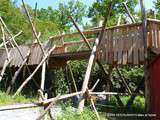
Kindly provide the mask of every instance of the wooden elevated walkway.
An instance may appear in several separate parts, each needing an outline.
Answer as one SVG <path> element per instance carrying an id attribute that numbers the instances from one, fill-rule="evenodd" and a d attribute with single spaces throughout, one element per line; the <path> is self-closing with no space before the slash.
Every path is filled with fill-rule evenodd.
<path id="1" fill-rule="evenodd" d="M 156 20 L 147 20 L 147 42 L 146 40 L 147 45 L 147 49 L 144 48 L 145 41 L 143 41 L 142 23 L 129 24 L 118 26 L 107 28 L 106 27 L 105 33 L 101 42 L 98 48 L 97 55 L 97 59 L 98 59 L 103 63 L 108 64 L 123 65 L 130 64 L 135 65 L 144 64 L 145 60 L 144 56 L 148 49 L 153 48 L 160 48 L 160 21 Z M 61 66 L 65 65 L 68 60 L 77 60 L 88 59 L 91 52 L 85 45 L 84 41 L 82 40 L 78 41 L 66 42 L 65 40 L 67 37 L 70 38 L 80 35 L 77 33 L 70 33 L 65 35 L 55 36 L 50 38 L 48 43 L 49 43 L 47 47 L 49 48 L 56 44 L 57 48 L 53 51 L 51 55 L 50 54 L 49 63 L 53 66 Z M 28 60 L 28 65 L 35 65 L 39 64 L 42 59 L 43 55 L 41 50 L 38 44 L 35 44 L 31 45 L 23 45 L 19 46 L 19 48 L 23 54 L 24 59 L 27 54 L 27 50 L 31 50 L 31 53 Z M 10 66 L 12 66 L 17 67 L 21 65 L 23 61 L 17 49 L 16 48 L 12 48 L 11 50 L 10 48 L 11 56 L 12 60 Z M 93 42 L 94 44 L 95 39 L 98 35 L 99 31 L 100 33 L 101 28 L 97 28 L 90 30 L 82 32 L 87 36 L 88 41 L 92 44 Z M 4 63 L 5 59 L 7 59 L 5 49 L 0 49 L 0 67 L 2 67 Z M 77 51 L 82 44 L 83 46 L 80 51 Z M 74 50 L 70 50 L 69 48 L 70 47 Z M 60 44 L 57 42 L 61 42 Z M 44 48 L 46 47 L 45 45 Z"/>

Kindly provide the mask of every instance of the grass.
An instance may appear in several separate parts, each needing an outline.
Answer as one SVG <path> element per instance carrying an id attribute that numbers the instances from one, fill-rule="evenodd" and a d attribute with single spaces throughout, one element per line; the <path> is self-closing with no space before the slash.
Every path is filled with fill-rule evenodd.
<path id="1" fill-rule="evenodd" d="M 20 96 L 13 97 L 13 95 L 8 95 L 5 93 L 1 91 L 0 92 L 0 106 L 4 105 L 8 105 L 20 103 L 27 103 L 32 102 L 36 100 L 37 99 L 33 97 L 29 98 L 23 95 L 18 95 Z"/>
<path id="2" fill-rule="evenodd" d="M 85 108 L 83 112 L 81 114 L 75 110 L 71 109 L 71 107 L 67 107 L 63 110 L 63 114 L 62 115 L 57 117 L 57 120 L 97 120 L 97 118 L 93 110 L 89 109 L 90 108 Z M 106 118 L 102 116 L 100 116 L 101 118 L 99 119 L 103 120 L 106 120 Z"/>
<path id="3" fill-rule="evenodd" d="M 108 118 L 107 113 L 120 114 L 143 114 L 144 112 L 144 97 L 137 96 L 134 101 L 133 105 L 129 108 L 124 108 L 118 107 L 117 101 L 116 101 L 115 97 L 110 97 L 110 102 L 105 102 L 103 105 L 105 106 L 101 106 L 97 105 L 97 109 L 101 118 L 101 120 L 133 120 L 140 120 L 144 118 L 140 117 L 122 117 L 109 117 Z M 97 120 L 95 113 L 90 107 L 88 107 L 80 114 L 75 110 L 71 109 L 71 107 L 63 107 L 63 114 L 62 114 L 59 116 L 58 116 L 57 120 Z M 120 97 L 124 105 L 126 105 L 130 97 L 122 96 Z M 107 106 L 113 106 L 111 107 L 105 107 Z"/>

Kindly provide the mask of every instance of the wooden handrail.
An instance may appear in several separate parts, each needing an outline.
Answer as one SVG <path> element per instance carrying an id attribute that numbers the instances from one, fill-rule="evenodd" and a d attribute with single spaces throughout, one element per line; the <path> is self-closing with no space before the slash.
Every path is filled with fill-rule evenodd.
<path id="1" fill-rule="evenodd" d="M 120 28 L 131 27 L 142 25 L 142 23 L 134 23 L 132 24 L 125 24 L 118 26 L 114 26 L 106 28 L 105 30 L 120 29 Z M 79 32 L 74 32 L 72 33 L 67 33 L 63 35 L 53 36 L 48 39 L 50 40 L 55 40 L 65 37 L 75 36 L 79 35 Z M 97 34 L 98 33 L 101 31 L 101 27 L 98 28 L 98 26 L 96 29 L 83 31 L 82 33 L 85 35 Z"/>
<path id="2" fill-rule="evenodd" d="M 66 47 L 67 46 L 72 46 L 84 43 L 84 41 L 82 40 L 78 41 L 76 41 L 64 42 L 64 46 Z M 87 39 L 89 43 L 90 42 L 94 42 L 96 40 L 93 38 L 89 38 L 91 39 Z"/>

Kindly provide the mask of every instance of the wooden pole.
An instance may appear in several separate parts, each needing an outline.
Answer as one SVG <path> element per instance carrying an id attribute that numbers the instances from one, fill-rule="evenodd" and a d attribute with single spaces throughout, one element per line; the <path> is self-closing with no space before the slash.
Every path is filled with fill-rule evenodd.
<path id="1" fill-rule="evenodd" d="M 87 90 L 88 86 L 88 84 L 91 72 L 92 67 L 96 54 L 96 50 L 103 37 L 104 31 L 105 33 L 105 28 L 107 20 L 107 17 L 109 16 L 107 16 L 104 21 L 101 32 L 100 33 L 99 38 L 96 39 L 95 44 L 92 50 L 88 65 L 85 76 L 83 84 L 82 89 L 83 92 Z M 78 27 L 73 18 L 70 16 L 71 19 L 74 25 L 83 38 L 89 49 L 91 49 L 91 47 L 89 43 L 82 32 L 81 31 Z M 79 104 L 79 108 L 80 112 L 83 111 L 84 104 L 85 100 L 83 97 Z M 97 62 L 101 69 L 105 71 L 103 67 L 99 61 L 97 61 Z M 110 10 L 112 5 L 112 1 L 110 3 L 109 12 L 110 14 Z"/>
<path id="2" fill-rule="evenodd" d="M 29 54 L 30 56 L 30 50 L 27 54 L 26 58 L 24 60 L 21 65 L 15 73 L 13 77 L 12 78 L 11 82 L 7 89 L 7 92 L 5 93 L 9 94 L 11 90 L 11 88 L 15 82 L 17 78 L 23 67 L 26 63 L 28 59 Z"/>
<path id="3" fill-rule="evenodd" d="M 3 39 L 2 37 L 3 41 L 3 45 L 4 44 L 7 55 L 7 58 L 4 63 L 0 76 L 0 83 L 2 79 L 4 74 L 7 67 L 11 61 L 10 57 L 10 53 L 9 52 L 6 44 L 5 43 L 5 35 L 3 27 L 1 26 L 2 33 L 3 35 Z"/>
<path id="4" fill-rule="evenodd" d="M 124 7 L 128 15 L 133 23 L 137 23 L 136 22 L 134 18 L 130 12 L 130 10 L 129 10 L 126 2 L 123 2 Z"/>
<path id="5" fill-rule="evenodd" d="M 68 65 L 71 76 L 75 89 L 75 92 L 78 92 L 77 86 L 75 81 L 73 73 L 71 67 L 71 66 L 68 62 Z"/>
<path id="6" fill-rule="evenodd" d="M 34 34 L 35 38 L 36 38 L 41 50 L 42 50 L 43 54 L 45 54 L 45 52 L 39 39 L 35 28 L 31 19 L 31 17 L 28 10 L 27 9 L 25 5 L 24 0 L 22 0 L 22 3 L 28 18 L 32 28 L 32 30 Z"/>
<path id="7" fill-rule="evenodd" d="M 62 95 L 58 97 L 58 101 L 59 100 L 61 100 L 73 97 L 74 96 L 75 96 L 85 93 L 82 91 L 78 92 L 76 92 L 69 94 Z M 46 104 L 51 103 L 51 102 L 56 100 L 57 98 L 55 97 L 56 98 L 51 98 L 44 101 L 43 100 L 43 104 Z"/>
<path id="8" fill-rule="evenodd" d="M 10 64 L 11 60 L 12 59 L 8 60 L 5 60 L 2 70 L 0 76 L 0 82 L 1 82 L 6 69 L 9 64 Z"/>
<path id="9" fill-rule="evenodd" d="M 119 76 L 123 82 L 127 90 L 131 95 L 132 93 L 124 77 L 125 76 L 122 76 L 118 68 L 116 66 L 116 70 Z"/>
<path id="10" fill-rule="evenodd" d="M 12 41 L 12 37 L 8 42 L 7 40 L 5 43 L 4 42 L 0 44 L 0 48 L 4 46 L 4 44 L 7 44 L 9 43 L 9 41 Z M 20 35 L 21 35 L 22 31 L 21 31 L 18 33 L 14 36 L 13 35 L 13 39 L 14 39 Z"/>
<path id="11" fill-rule="evenodd" d="M 1 28 L 3 36 L 3 40 L 2 38 L 3 42 L 7 55 L 7 59 L 9 60 L 10 59 L 9 52 L 9 51 L 6 44 L 5 39 L 5 35 L 4 30 L 2 25 Z"/>
<path id="12" fill-rule="evenodd" d="M 142 22 L 142 26 L 143 30 L 142 28 L 143 34 L 144 47 L 145 53 L 145 62 L 144 69 L 145 83 L 145 106 L 146 112 L 149 112 L 150 110 L 150 95 L 151 97 L 150 92 L 150 82 L 149 77 L 148 62 L 148 55 L 149 51 L 147 49 L 147 37 L 146 39 L 147 35 L 147 22 L 146 18 L 145 9 L 144 0 L 140 0 L 141 12 Z"/>
<path id="13" fill-rule="evenodd" d="M 9 41 L 11 45 L 13 43 L 11 41 L 12 40 L 13 41 L 15 45 L 15 47 L 13 44 L 14 49 L 16 47 L 23 61 L 24 61 L 25 58 L 24 57 L 22 54 L 21 50 L 20 50 L 18 45 L 13 36 L 9 30 L 7 26 L 1 17 L 0 16 L 0 20 L 2 24 L 5 28 L 11 37 L 11 39 L 10 41 L 10 38 Z M 29 68 L 27 63 L 25 64 L 27 69 L 30 74 L 31 74 L 31 72 Z M 34 81 L 36 84 L 37 85 L 36 81 L 34 79 Z"/>
<path id="14" fill-rule="evenodd" d="M 89 92 L 90 95 L 116 95 L 125 96 L 134 95 L 138 95 L 143 96 L 143 94 L 140 94 L 138 93 L 139 94 L 135 93 L 130 94 L 128 93 L 124 93 L 110 92 Z"/>
<path id="15" fill-rule="evenodd" d="M 57 46 L 53 46 L 48 52 L 48 54 L 47 52 L 42 60 L 33 72 L 22 84 L 18 89 L 14 95 L 15 96 L 19 94 L 23 88 L 32 78 L 39 69 L 41 66 L 46 60 L 51 53 L 55 48 Z"/>
<path id="16" fill-rule="evenodd" d="M 49 111 L 51 108 L 57 101 L 59 97 L 59 94 L 55 99 L 55 100 L 50 103 L 45 109 L 43 112 L 36 120 L 40 120 L 45 116 L 48 111 L 49 113 Z"/>
<path id="17" fill-rule="evenodd" d="M 99 82 L 100 81 L 99 78 L 91 89 L 90 91 L 94 91 L 94 90 Z"/>
<path id="18" fill-rule="evenodd" d="M 12 47 L 14 48 L 14 46 L 11 40 L 11 39 L 14 40 L 14 38 L 10 31 L 9 30 L 3 20 L 1 16 L 0 15 L 0 20 L 1 24 L 5 27 L 8 33 L 10 34 L 11 38 L 10 40 L 9 38 L 9 41 Z"/>
<path id="19" fill-rule="evenodd" d="M 72 17 L 73 16 L 69 16 L 69 17 L 78 31 L 80 33 L 81 33 L 82 38 L 83 38 L 86 43 L 86 44 L 90 50 L 91 49 L 92 49 L 86 37 L 85 36 L 81 31 L 76 23 Z"/>
<path id="20" fill-rule="evenodd" d="M 44 62 L 42 66 L 41 81 L 41 85 L 40 90 L 41 88 L 42 92 L 44 92 L 45 84 L 45 79 L 46 67 L 46 62 Z"/>
<path id="21" fill-rule="evenodd" d="M 99 43 L 99 39 L 96 39 L 95 44 L 92 50 L 91 55 L 89 59 L 88 65 L 87 68 L 85 75 L 85 76 L 82 87 L 82 90 L 85 94 L 85 92 L 88 88 L 88 85 L 89 81 L 92 68 L 95 58 L 96 54 L 95 55 L 97 48 L 97 47 Z M 83 97 L 79 104 L 79 108 L 80 112 L 83 111 L 84 104 L 85 100 Z"/>
<path id="22" fill-rule="evenodd" d="M 95 112 L 97 119 L 98 120 L 100 120 L 100 117 L 97 110 L 95 106 L 92 98 L 91 99 L 91 103 Z"/>

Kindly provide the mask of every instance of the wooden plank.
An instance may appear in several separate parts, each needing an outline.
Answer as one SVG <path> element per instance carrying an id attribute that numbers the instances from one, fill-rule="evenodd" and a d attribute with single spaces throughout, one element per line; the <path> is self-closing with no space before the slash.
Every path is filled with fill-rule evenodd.
<path id="1" fill-rule="evenodd" d="M 152 47 L 156 47 L 155 34 L 155 24 L 153 23 L 151 24 L 152 36 Z"/>
<path id="2" fill-rule="evenodd" d="M 138 43 L 138 38 L 137 29 L 138 28 L 134 27 L 134 32 L 133 45 L 133 62 L 136 66 L 138 63 L 138 47 L 137 49 Z"/>
<path id="3" fill-rule="evenodd" d="M 158 28 L 158 24 L 155 24 L 155 34 L 156 44 L 156 48 L 158 48 L 159 44 L 159 40 L 158 42 L 159 38 L 158 33 L 159 35 Z"/>
<path id="4" fill-rule="evenodd" d="M 129 31 L 129 42 L 128 55 L 128 62 L 129 64 L 133 63 L 133 33 L 134 35 L 133 31 L 134 32 L 133 28 L 130 28 Z"/>
<path id="5" fill-rule="evenodd" d="M 157 42 L 157 24 L 155 22 L 154 26 L 153 30 L 154 28 L 154 35 L 155 47 L 156 49 L 158 47 Z"/>
<path id="6" fill-rule="evenodd" d="M 140 35 L 140 39 L 139 37 L 140 41 L 140 45 L 139 52 L 139 57 L 140 63 L 144 62 L 145 58 L 144 60 L 144 46 L 143 35 L 143 31 L 141 26 L 139 29 Z"/>
<path id="7" fill-rule="evenodd" d="M 105 63 L 107 63 L 108 59 L 108 53 L 107 48 L 108 50 L 107 46 L 108 48 L 108 42 L 107 44 L 108 38 L 107 40 L 108 35 L 108 31 L 106 29 L 105 34 L 105 43 L 104 41 L 105 47 L 105 51 L 104 49 L 105 53 L 104 52 L 105 56 Z"/>
<path id="8" fill-rule="evenodd" d="M 110 36 L 109 34 L 110 38 L 109 41 L 110 39 L 109 44 L 109 50 L 110 48 L 109 53 L 109 64 L 113 64 L 113 32 L 115 31 L 111 30 L 110 31 Z"/>
<path id="9" fill-rule="evenodd" d="M 122 42 L 122 31 L 123 30 L 119 29 L 119 33 L 118 44 L 118 64 L 121 64 L 122 62 L 122 44 L 121 46 Z"/>
<path id="10" fill-rule="evenodd" d="M 114 47 L 113 51 L 114 49 L 114 63 L 117 63 L 118 59 L 117 57 L 117 53 L 118 49 L 117 50 L 118 45 L 118 41 L 117 36 L 118 29 L 115 29 L 114 33 L 116 33 L 114 35 L 115 39 L 114 40 L 114 44 L 113 49 Z"/>
<path id="11" fill-rule="evenodd" d="M 103 38 L 101 42 L 102 47 L 103 45 L 102 51 L 103 49 L 103 55 L 104 59 L 103 57 L 103 63 L 106 63 L 106 51 L 107 53 L 106 48 L 106 35 L 107 37 L 106 32 L 105 30 Z"/>
<path id="12" fill-rule="evenodd" d="M 109 31 L 107 29 L 106 34 L 106 63 L 109 63 L 109 58 L 108 54 L 109 48 Z"/>
<path id="13" fill-rule="evenodd" d="M 123 63 L 124 66 L 127 62 L 127 45 L 128 47 L 127 38 L 128 31 L 127 33 L 127 29 L 126 27 L 123 31 L 123 61 L 122 59 Z"/>

